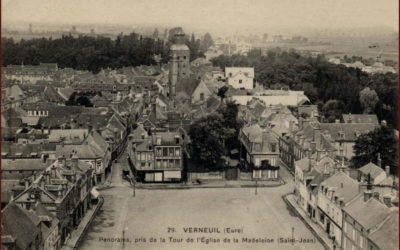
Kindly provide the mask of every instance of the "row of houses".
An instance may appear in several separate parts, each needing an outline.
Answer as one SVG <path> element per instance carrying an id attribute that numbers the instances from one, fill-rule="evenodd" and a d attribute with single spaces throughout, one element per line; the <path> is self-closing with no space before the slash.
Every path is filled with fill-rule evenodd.
<path id="1" fill-rule="evenodd" d="M 301 159 L 305 158 L 309 149 L 321 155 L 328 155 L 335 157 L 343 158 L 348 162 L 354 155 L 354 151 L 353 147 L 357 139 L 361 134 L 365 134 L 372 131 L 380 126 L 376 117 L 376 115 L 359 115 L 350 114 L 346 115 L 343 115 L 343 122 L 338 121 L 334 123 L 320 123 L 317 117 L 309 117 L 307 118 L 299 117 L 298 122 L 298 130 L 282 134 L 279 140 L 280 156 L 283 162 L 294 172 L 294 162 Z M 386 122 L 382 120 L 382 126 L 386 126 Z"/>
<path id="2" fill-rule="evenodd" d="M 62 244 L 67 240 L 74 228 L 78 226 L 81 220 L 92 205 L 92 198 L 97 198 L 97 192 L 93 190 L 92 169 L 90 164 L 80 161 L 75 153 L 72 157 L 60 157 L 44 169 L 37 171 L 28 177 L 18 180 L 11 190 L 11 201 L 4 207 L 2 203 L 2 216 L 1 220 L 2 232 L 1 244 L 2 249 L 61 249 Z M 4 180 L 2 175 L 2 189 L 5 182 L 10 182 L 10 180 Z"/>
<path id="3" fill-rule="evenodd" d="M 398 227 L 390 223 L 398 222 L 398 183 L 396 178 L 390 175 L 388 165 L 385 172 L 382 167 L 371 163 L 357 170 L 351 170 L 345 164 L 328 155 L 320 156 L 310 150 L 307 157 L 295 162 L 295 197 L 298 204 L 316 225 L 321 227 L 337 248 L 344 249 L 396 249 L 398 245 Z"/>

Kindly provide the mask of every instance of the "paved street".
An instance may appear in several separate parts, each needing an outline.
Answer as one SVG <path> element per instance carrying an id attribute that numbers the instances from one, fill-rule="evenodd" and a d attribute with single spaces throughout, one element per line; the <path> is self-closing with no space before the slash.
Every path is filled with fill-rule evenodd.
<path id="1" fill-rule="evenodd" d="M 281 196 L 293 190 L 292 176 L 284 169 L 280 172 L 287 184 L 279 187 L 269 188 L 258 188 L 256 193 L 255 188 L 205 188 L 178 190 L 137 190 L 134 198 L 132 190 L 127 182 L 121 179 L 118 169 L 114 169 L 112 175 L 113 188 L 102 191 L 105 201 L 102 208 L 82 242 L 80 249 L 205 249 L 220 249 L 224 247 L 230 249 L 324 249 L 300 220 L 289 212 Z M 218 227 L 221 233 L 185 233 L 183 227 Z M 195 244 L 185 242 L 188 237 L 193 238 L 195 242 L 203 236 L 207 238 L 220 239 L 221 243 L 199 243 Z M 313 241 L 313 243 L 278 243 L 279 238 L 292 239 L 292 226 L 295 240 L 305 239 Z M 274 241 L 271 243 L 243 243 L 241 239 L 246 238 L 266 238 Z M 227 227 L 241 229 L 241 233 L 226 234 L 222 231 Z M 223 238 L 237 238 L 239 243 L 223 243 Z M 183 239 L 183 243 L 170 243 L 169 236 L 178 239 Z M 130 239 L 127 243 L 117 242 L 121 238 Z M 157 242 L 149 243 L 151 237 L 157 238 Z M 166 238 L 166 243 L 160 243 L 160 237 Z M 140 242 L 143 237 L 147 242 Z"/>

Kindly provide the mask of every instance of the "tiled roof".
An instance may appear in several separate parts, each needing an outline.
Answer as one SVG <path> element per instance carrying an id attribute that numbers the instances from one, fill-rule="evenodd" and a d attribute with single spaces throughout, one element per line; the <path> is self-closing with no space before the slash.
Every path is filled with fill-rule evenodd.
<path id="1" fill-rule="evenodd" d="M 12 190 L 14 186 L 18 186 L 20 182 L 20 180 L 8 180 L 2 179 L 1 182 L 1 202 L 4 203 L 8 203 L 10 200 L 12 196 L 13 192 Z"/>
<path id="2" fill-rule="evenodd" d="M 371 162 L 366 165 L 360 168 L 359 167 L 359 171 L 366 175 L 370 174 L 373 179 L 375 178 L 383 172 L 384 172 L 384 170 Z"/>
<path id="3" fill-rule="evenodd" d="M 387 206 L 376 199 L 375 198 L 371 198 L 365 202 L 364 199 L 364 194 L 359 194 L 358 197 L 342 209 L 360 224 L 367 230 L 372 228 L 381 222 L 391 214 L 391 210 Z"/>
<path id="4" fill-rule="evenodd" d="M 233 77 L 238 74 L 241 73 L 247 74 L 249 78 L 254 78 L 254 68 L 252 67 L 226 67 L 225 70 L 225 76 L 228 77 L 231 72 L 232 76 Z"/>
<path id="5" fill-rule="evenodd" d="M 77 157 L 81 159 L 92 159 L 101 158 L 105 155 L 101 155 L 99 151 L 93 146 L 89 144 L 84 144 L 82 145 L 57 145 L 56 150 L 57 157 L 58 156 L 62 156 L 69 157 L 75 153 L 72 152 L 76 152 Z"/>
<path id="6" fill-rule="evenodd" d="M 194 91 L 197 87 L 200 82 L 200 80 L 196 78 L 192 77 L 186 77 L 188 78 L 184 78 L 176 84 L 176 93 L 183 92 L 189 96 L 191 96 Z"/>
<path id="7" fill-rule="evenodd" d="M 11 157 L 16 156 L 17 153 L 20 154 L 20 157 L 26 157 L 30 158 L 32 153 L 37 153 L 39 157 L 41 153 L 55 151 L 55 144 L 50 143 L 32 144 L 24 144 L 5 141 L 3 141 L 2 144 L 1 150 L 2 154 L 5 153 L 7 154 L 7 157 Z"/>
<path id="8" fill-rule="evenodd" d="M 153 140 L 153 144 L 156 145 L 157 141 L 156 141 L 158 136 L 161 137 L 161 145 L 182 145 L 182 139 L 180 133 L 176 132 L 160 132 L 156 133 L 153 133 L 153 137 L 152 135 Z M 175 139 L 177 136 L 180 140 L 179 139 L 179 144 L 176 144 L 176 140 Z"/>
<path id="9" fill-rule="evenodd" d="M 323 132 L 327 131 L 330 135 L 333 140 L 338 141 L 336 140 L 355 141 L 359 136 L 359 135 L 367 133 L 373 131 L 377 126 L 376 124 L 368 123 L 360 123 L 356 124 L 350 123 L 320 123 L 319 125 L 322 131 Z M 338 132 L 343 132 L 344 134 L 344 139 L 340 138 L 340 133 Z"/>
<path id="10" fill-rule="evenodd" d="M 342 116 L 345 123 L 372 123 L 378 125 L 379 123 L 378 119 L 376 115 L 377 114 L 343 114 Z"/>
<path id="11" fill-rule="evenodd" d="M 345 204 L 355 197 L 358 194 L 359 190 L 358 182 L 342 172 L 338 172 L 333 175 L 321 183 L 322 186 L 333 188 L 335 192 L 334 195 L 339 197 L 343 199 L 343 201 Z"/>
<path id="12" fill-rule="evenodd" d="M 262 142 L 262 130 L 258 124 L 254 124 L 252 125 L 243 127 L 243 133 L 249 138 L 250 142 Z"/>
<path id="13" fill-rule="evenodd" d="M 69 87 L 64 87 L 66 88 L 59 88 L 58 90 L 58 94 L 65 100 L 69 100 L 69 99 L 72 95 L 74 92 L 74 90 L 73 89 Z"/>
<path id="14" fill-rule="evenodd" d="M 23 171 L 38 171 L 46 169 L 49 165 L 48 161 L 46 163 L 41 159 L 1 159 L 1 170 L 4 171 L 14 170 Z"/>
<path id="15" fill-rule="evenodd" d="M 28 249 L 30 244 L 34 242 L 36 238 L 40 233 L 40 231 L 31 220 L 29 216 L 22 210 L 24 209 L 20 207 L 13 202 L 11 202 L 3 209 L 1 215 L 2 235 L 10 235 L 17 240 L 16 241 L 17 248 L 22 249 Z"/>
<path id="16" fill-rule="evenodd" d="M 369 239 L 375 243 L 381 250 L 388 250 L 397 249 L 399 246 L 399 216 L 398 212 L 394 212 L 390 218 L 378 229 L 369 235 Z"/>
<path id="17" fill-rule="evenodd" d="M 54 130 L 50 130 L 49 137 L 48 136 L 49 142 L 59 142 L 63 141 L 68 142 L 81 142 L 85 139 L 88 134 L 88 129 L 52 129 Z"/>

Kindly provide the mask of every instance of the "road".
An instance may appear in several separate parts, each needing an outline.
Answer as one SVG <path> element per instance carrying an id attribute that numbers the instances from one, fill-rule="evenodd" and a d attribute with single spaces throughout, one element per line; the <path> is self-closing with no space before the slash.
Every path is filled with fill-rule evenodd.
<path id="1" fill-rule="evenodd" d="M 177 190 L 136 190 L 136 197 L 132 195 L 132 189 L 126 180 L 122 180 L 119 169 L 112 169 L 112 181 L 114 188 L 102 191 L 105 201 L 101 211 L 93 222 L 79 249 L 204 249 L 323 249 L 322 245 L 318 242 L 302 222 L 289 211 L 281 196 L 293 190 L 293 178 L 285 169 L 281 169 L 281 176 L 288 184 L 279 187 L 269 188 L 258 188 L 256 196 L 255 188 L 204 188 Z M 187 233 L 183 230 L 189 227 L 203 227 L 218 228 L 221 233 Z M 307 243 L 278 243 L 279 238 L 292 239 L 292 229 L 295 240 L 306 239 L 315 242 Z M 260 238 L 274 241 L 266 243 L 244 243 L 242 238 Z M 237 233 L 225 233 L 224 229 L 229 227 L 241 230 Z M 219 243 L 206 243 L 206 239 L 213 241 L 221 240 Z M 224 238 L 230 239 L 230 243 L 223 243 Z M 187 238 L 192 238 L 194 243 L 186 242 Z M 120 239 L 129 239 L 129 242 L 122 243 Z M 158 242 L 149 242 L 151 238 L 155 238 Z M 160 238 L 164 238 L 166 243 L 160 242 Z M 233 242 L 234 238 L 238 240 L 238 244 Z M 169 242 L 174 239 L 181 242 Z M 204 244 L 200 241 L 204 236 Z"/>

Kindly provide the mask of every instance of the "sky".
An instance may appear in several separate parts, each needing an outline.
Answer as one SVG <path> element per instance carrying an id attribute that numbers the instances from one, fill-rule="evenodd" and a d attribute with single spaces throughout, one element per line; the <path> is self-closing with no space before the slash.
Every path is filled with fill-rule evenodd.
<path id="1" fill-rule="evenodd" d="M 268 30 L 335 29 L 386 26 L 398 32 L 398 0 L 392 0 L 2 0 L 2 23 L 6 25 L 11 22 L 24 22 L 58 24 L 110 23 L 114 24 L 135 25 L 144 24 L 153 25 L 163 24 L 167 26 L 181 26 L 185 28 L 201 29 L 213 31 L 237 32 L 246 31 L 262 32 Z"/>

